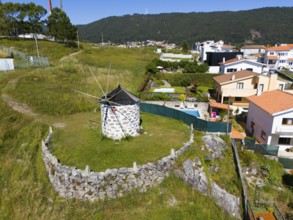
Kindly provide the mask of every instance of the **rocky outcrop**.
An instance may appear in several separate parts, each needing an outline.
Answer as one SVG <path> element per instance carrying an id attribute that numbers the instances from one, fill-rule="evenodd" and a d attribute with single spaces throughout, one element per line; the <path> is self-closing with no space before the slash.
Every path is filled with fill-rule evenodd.
<path id="1" fill-rule="evenodd" d="M 224 141 L 219 137 L 215 135 L 205 135 L 202 139 L 209 152 L 213 158 L 222 158 L 223 154 L 223 152 L 227 147 L 227 145 L 225 141 Z"/>
<path id="2" fill-rule="evenodd" d="M 210 188 L 210 193 L 209 190 L 209 184 L 208 179 L 199 158 L 196 158 L 195 161 L 187 160 L 184 162 L 182 168 L 179 170 L 174 171 L 175 175 L 176 175 L 182 179 L 196 190 L 200 192 L 205 195 L 207 195 L 214 199 L 218 205 L 228 212 L 229 214 L 238 218 L 241 218 L 240 203 L 240 199 L 221 188 L 215 183 L 211 181 Z"/>
<path id="3" fill-rule="evenodd" d="M 209 194 L 208 193 L 208 180 L 206 175 L 204 171 L 200 161 L 198 157 L 195 162 L 188 160 L 183 163 L 183 167 L 182 170 L 178 170 L 174 173 L 195 189 L 205 195 Z"/>
<path id="4" fill-rule="evenodd" d="M 174 163 L 178 157 L 189 148 L 191 142 L 186 143 L 182 148 L 177 151 L 172 150 L 170 155 L 159 160 L 153 163 L 149 163 L 142 165 L 136 165 L 136 162 L 132 168 L 107 169 L 105 172 L 92 172 L 89 166 L 86 166 L 85 170 L 76 169 L 75 167 L 66 166 L 61 164 L 58 160 L 49 150 L 48 146 L 53 133 L 51 128 L 49 134 L 46 140 L 42 142 L 43 161 L 44 161 L 50 180 L 54 188 L 61 196 L 69 198 L 80 198 L 86 200 L 95 200 L 107 198 L 115 198 L 120 197 L 129 192 L 136 190 L 143 192 L 147 191 L 148 188 L 152 188 L 160 184 L 173 168 Z"/>
<path id="5" fill-rule="evenodd" d="M 241 218 L 240 203 L 240 199 L 237 197 L 227 192 L 223 189 L 219 187 L 216 183 L 212 182 L 211 183 L 211 197 L 215 199 L 216 203 L 225 210 L 231 215 L 240 219 Z"/>

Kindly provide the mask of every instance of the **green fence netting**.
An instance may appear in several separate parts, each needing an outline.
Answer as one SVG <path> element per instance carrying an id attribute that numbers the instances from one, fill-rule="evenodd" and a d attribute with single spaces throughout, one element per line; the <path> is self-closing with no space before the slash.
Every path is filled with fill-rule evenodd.
<path id="1" fill-rule="evenodd" d="M 194 129 L 206 132 L 215 132 L 226 133 L 227 131 L 227 125 L 229 134 L 231 131 L 231 123 L 216 122 L 212 122 L 206 121 L 178 110 L 170 108 L 163 106 L 145 103 L 140 103 L 140 107 L 142 111 L 171 118 L 182 121 L 184 123 L 188 125 L 193 124 Z"/>
<path id="2" fill-rule="evenodd" d="M 263 155 L 276 156 L 278 155 L 279 147 L 279 146 L 270 145 L 264 144 L 256 144 L 254 139 L 245 138 L 244 143 L 245 141 L 245 147 L 250 150 L 254 150 L 256 152 L 263 154 Z"/>
<path id="3" fill-rule="evenodd" d="M 289 169 L 293 169 L 293 157 L 292 159 L 290 158 L 280 158 L 278 159 L 279 163 L 281 163 L 282 164 L 284 168 Z"/>

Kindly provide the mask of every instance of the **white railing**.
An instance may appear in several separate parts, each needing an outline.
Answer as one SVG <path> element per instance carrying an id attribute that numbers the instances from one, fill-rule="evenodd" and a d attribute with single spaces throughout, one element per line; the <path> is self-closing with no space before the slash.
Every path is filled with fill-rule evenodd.
<path id="1" fill-rule="evenodd" d="M 283 125 L 281 126 L 277 126 L 275 132 L 275 133 L 280 134 L 286 134 L 290 135 L 289 134 L 293 136 L 293 126 L 291 125 Z"/>

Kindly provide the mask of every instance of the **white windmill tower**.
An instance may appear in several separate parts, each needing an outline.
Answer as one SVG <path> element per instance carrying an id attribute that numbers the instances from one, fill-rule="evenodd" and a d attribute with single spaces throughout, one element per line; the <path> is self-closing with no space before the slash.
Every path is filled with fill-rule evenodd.
<path id="1" fill-rule="evenodd" d="M 138 136 L 140 128 L 140 106 L 139 108 L 140 99 L 136 97 L 127 91 L 123 89 L 119 84 L 118 87 L 100 99 L 101 112 L 102 130 L 102 134 L 107 137 L 115 140 L 119 140 L 122 138 L 130 136 Z"/>
<path id="2" fill-rule="evenodd" d="M 141 126 L 140 112 L 140 108 L 139 104 L 141 100 L 129 92 L 123 89 L 119 84 L 117 88 L 112 91 L 108 93 L 105 93 L 97 79 L 91 71 L 93 76 L 98 84 L 104 95 L 104 96 L 100 98 L 86 93 L 75 90 L 73 91 L 95 98 L 99 99 L 101 110 L 101 124 L 102 132 L 103 136 L 110 138 L 114 140 L 120 140 L 123 138 L 138 136 Z"/>

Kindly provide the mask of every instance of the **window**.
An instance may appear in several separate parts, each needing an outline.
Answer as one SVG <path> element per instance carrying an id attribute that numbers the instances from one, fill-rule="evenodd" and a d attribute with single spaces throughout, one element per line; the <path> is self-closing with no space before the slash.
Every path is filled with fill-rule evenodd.
<path id="1" fill-rule="evenodd" d="M 283 145 L 290 145 L 291 138 L 279 138 L 278 144 Z"/>
<path id="2" fill-rule="evenodd" d="M 287 56 L 289 54 L 287 53 L 279 53 L 279 56 Z"/>
<path id="3" fill-rule="evenodd" d="M 291 62 L 287 63 L 291 66 L 293 65 L 293 62 Z"/>
<path id="4" fill-rule="evenodd" d="M 259 84 L 259 89 L 258 87 L 259 91 L 263 92 L 264 88 L 264 84 Z"/>
<path id="5" fill-rule="evenodd" d="M 266 138 L 266 133 L 262 130 L 261 135 L 261 137 L 264 141 Z"/>
<path id="6" fill-rule="evenodd" d="M 293 118 L 283 118 L 282 123 L 282 125 L 293 125 Z"/>
<path id="7" fill-rule="evenodd" d="M 228 67 L 227 72 L 236 72 L 238 70 L 235 68 L 229 68 Z"/>
<path id="8" fill-rule="evenodd" d="M 274 55 L 274 52 L 270 52 L 269 55 Z"/>
<path id="9" fill-rule="evenodd" d="M 235 97 L 235 101 L 242 101 L 242 97 Z"/>
<path id="10" fill-rule="evenodd" d="M 236 88 L 237 89 L 243 89 L 244 87 L 244 83 L 237 83 Z"/>
<path id="11" fill-rule="evenodd" d="M 251 124 L 251 128 L 254 128 L 255 126 L 255 122 L 252 121 Z"/>
<path id="12" fill-rule="evenodd" d="M 252 71 L 253 71 L 253 68 L 248 68 L 245 70 Z"/>
<path id="13" fill-rule="evenodd" d="M 286 60 L 279 60 L 280 63 L 286 63 Z"/>
<path id="14" fill-rule="evenodd" d="M 279 90 L 283 90 L 283 84 L 279 84 L 278 87 Z"/>

